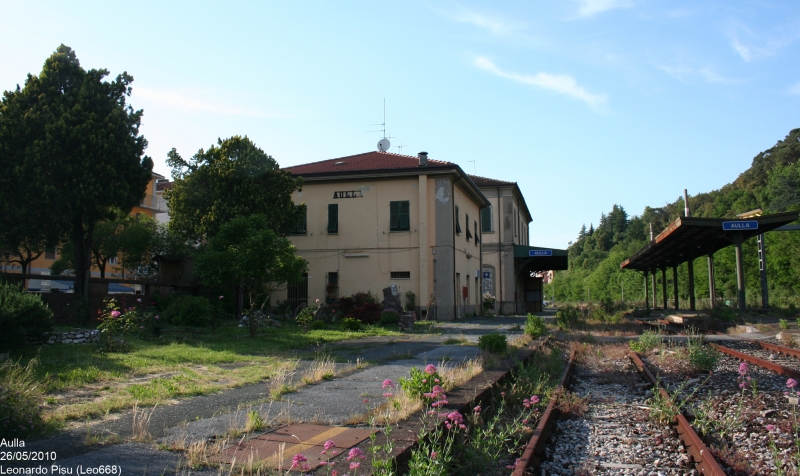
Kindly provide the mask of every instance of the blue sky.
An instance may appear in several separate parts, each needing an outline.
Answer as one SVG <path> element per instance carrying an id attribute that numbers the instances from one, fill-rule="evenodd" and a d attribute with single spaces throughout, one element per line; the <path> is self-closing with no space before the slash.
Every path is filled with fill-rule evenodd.
<path id="1" fill-rule="evenodd" d="M 38 74 L 44 61 L 61 42 L 73 48 L 85 68 L 107 68 L 113 76 L 125 70 L 135 77 L 131 104 L 144 110 L 143 128 L 157 172 L 167 175 L 166 154 L 173 146 L 186 158 L 220 138 L 245 134 L 285 166 L 372 151 L 381 136 L 371 124 L 382 122 L 385 97 L 387 129 L 395 151 L 412 155 L 425 149 L 431 158 L 456 162 L 469 173 L 518 182 L 533 216 L 530 239 L 534 245 L 564 248 L 584 223 L 594 223 L 617 202 L 633 215 L 676 199 L 686 187 L 690 194 L 710 191 L 730 182 L 750 165 L 752 158 L 800 125 L 800 4 L 793 1 L 706 1 L 586 0 L 537 2 L 426 2 L 422 1 L 260 2 L 51 2 L 0 0 L 0 90 L 11 89 L 29 73 Z"/>

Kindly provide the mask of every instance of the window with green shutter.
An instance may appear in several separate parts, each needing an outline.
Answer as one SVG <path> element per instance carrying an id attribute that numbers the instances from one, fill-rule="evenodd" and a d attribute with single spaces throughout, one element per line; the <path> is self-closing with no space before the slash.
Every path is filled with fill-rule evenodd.
<path id="1" fill-rule="evenodd" d="M 390 231 L 408 231 L 410 228 L 410 201 L 390 201 Z"/>
<path id="2" fill-rule="evenodd" d="M 471 237 L 472 239 L 472 234 L 469 227 L 469 216 L 470 215 L 466 214 L 465 222 L 466 226 L 466 241 L 470 241 Z"/>
<path id="3" fill-rule="evenodd" d="M 306 205 L 299 205 L 295 207 L 301 215 L 301 217 L 296 228 L 292 234 L 302 235 L 306 234 L 307 212 Z"/>
<path id="4" fill-rule="evenodd" d="M 493 232 L 492 225 L 492 210 L 491 206 L 481 210 L 481 224 L 482 232 Z"/>
<path id="5" fill-rule="evenodd" d="M 338 204 L 328 204 L 328 217 L 327 232 L 330 234 L 338 234 Z"/>
<path id="6" fill-rule="evenodd" d="M 460 234 L 462 231 L 460 225 L 460 217 L 459 208 L 456 204 L 455 208 L 455 212 L 456 230 L 456 234 Z"/>
<path id="7" fill-rule="evenodd" d="M 480 238 L 479 238 L 477 221 L 474 222 L 475 238 L 475 244 L 477 247 L 480 242 Z"/>

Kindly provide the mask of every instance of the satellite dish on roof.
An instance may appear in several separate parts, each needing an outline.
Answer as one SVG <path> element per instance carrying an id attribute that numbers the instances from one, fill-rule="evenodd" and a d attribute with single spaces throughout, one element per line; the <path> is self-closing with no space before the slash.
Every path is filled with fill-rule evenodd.
<path id="1" fill-rule="evenodd" d="M 387 138 L 383 138 L 378 142 L 377 147 L 378 151 L 388 151 L 390 147 L 390 142 Z"/>

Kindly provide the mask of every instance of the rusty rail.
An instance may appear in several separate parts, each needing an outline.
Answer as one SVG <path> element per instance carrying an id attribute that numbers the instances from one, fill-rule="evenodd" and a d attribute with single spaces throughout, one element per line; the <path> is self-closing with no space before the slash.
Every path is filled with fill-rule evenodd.
<path id="1" fill-rule="evenodd" d="M 553 425 L 558 416 L 558 410 L 555 406 L 558 398 L 563 390 L 572 370 L 576 351 L 572 350 L 569 360 L 559 383 L 551 397 L 547 407 L 522 455 L 517 461 L 512 476 L 524 476 L 526 470 L 532 466 L 540 463 L 539 458 L 543 451 Z"/>
<path id="2" fill-rule="evenodd" d="M 696 464 L 696 469 L 706 475 L 725 476 L 725 472 L 719 464 L 683 415 L 679 411 L 676 416 L 677 432 Z M 661 387 L 653 374 L 636 353 L 630 352 L 630 357 L 639 370 L 645 375 L 646 379 L 654 385 L 661 395 L 667 398 L 671 403 L 671 398 L 666 390 Z"/>
<path id="3" fill-rule="evenodd" d="M 800 350 L 790 348 L 774 344 L 764 342 L 760 341 L 756 341 L 763 349 L 770 350 L 792 356 L 800 359 Z"/>
<path id="4" fill-rule="evenodd" d="M 712 343 L 708 343 L 714 348 L 719 351 L 749 362 L 759 366 L 796 379 L 800 379 L 800 371 L 790 368 L 753 356 L 749 354 Z"/>

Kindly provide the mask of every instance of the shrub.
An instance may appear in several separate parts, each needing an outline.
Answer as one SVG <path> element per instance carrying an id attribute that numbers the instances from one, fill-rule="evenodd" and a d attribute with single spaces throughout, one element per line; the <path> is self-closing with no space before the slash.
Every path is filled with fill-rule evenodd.
<path id="1" fill-rule="evenodd" d="M 431 394 L 434 386 L 438 385 L 443 386 L 444 379 L 439 373 L 435 365 L 429 364 L 424 371 L 412 366 L 410 370 L 410 374 L 408 378 L 400 378 L 399 381 L 400 386 L 409 398 L 414 398 L 429 402 L 435 399 L 424 394 Z"/>
<path id="2" fill-rule="evenodd" d="M 534 338 L 538 338 L 545 334 L 547 330 L 545 323 L 544 318 L 530 314 L 528 314 L 525 329 L 525 333 L 529 335 Z"/>
<path id="3" fill-rule="evenodd" d="M 580 316 L 580 310 L 575 307 L 568 305 L 556 312 L 556 320 L 558 327 L 562 330 L 568 330 L 575 326 L 579 320 Z"/>
<path id="4" fill-rule="evenodd" d="M 400 317 L 398 313 L 393 310 L 385 310 L 380 314 L 379 324 L 382 326 L 397 326 L 400 321 Z"/>
<path id="5" fill-rule="evenodd" d="M 6 349 L 12 346 L 24 344 L 29 339 L 39 343 L 45 340 L 45 334 L 51 332 L 53 325 L 53 313 L 42 301 L 40 296 L 24 292 L 17 286 L 0 282 L 0 348 Z"/>
<path id="6" fill-rule="evenodd" d="M 206 298 L 199 296 L 183 295 L 176 298 L 169 306 L 164 313 L 164 317 L 173 325 L 199 327 L 208 326 L 211 322 L 212 309 L 209 302 Z"/>
<path id="7" fill-rule="evenodd" d="M 660 335 L 654 331 L 647 330 L 642 333 L 637 341 L 630 341 L 629 344 L 630 348 L 636 352 L 643 353 L 647 352 L 661 345 L 662 341 Z"/>
<path id="8" fill-rule="evenodd" d="M 382 309 L 379 300 L 374 295 L 369 292 L 360 292 L 349 296 L 340 297 L 333 307 L 341 314 L 355 319 L 363 323 L 370 324 L 377 323 Z"/>
<path id="9" fill-rule="evenodd" d="M 780 319 L 779 321 L 779 325 L 781 329 L 785 330 L 789 328 L 788 320 L 786 319 Z"/>
<path id="10" fill-rule="evenodd" d="M 732 322 L 738 320 L 738 312 L 733 308 L 718 305 L 718 306 L 710 310 L 709 314 L 713 318 L 721 321 L 728 322 Z"/>
<path id="11" fill-rule="evenodd" d="M 491 333 L 481 336 L 479 339 L 479 348 L 484 351 L 498 354 L 506 351 L 508 346 L 505 334 Z"/>
<path id="12" fill-rule="evenodd" d="M 299 312 L 295 318 L 296 321 L 301 328 L 303 332 L 308 332 L 309 329 L 314 318 L 314 314 L 318 308 L 309 306 L 304 308 Z"/>
<path id="13" fill-rule="evenodd" d="M 31 360 L 26 366 L 22 366 L 15 362 L 8 360 L 0 364 L 0 434 L 7 438 L 24 438 L 44 432 L 45 424 L 41 415 L 42 391 L 43 385 L 34 377 L 35 360 Z"/>
<path id="14" fill-rule="evenodd" d="M 325 322 L 321 320 L 315 320 L 311 322 L 310 328 L 314 330 L 316 330 L 325 329 L 327 326 L 326 322 Z"/>
<path id="15" fill-rule="evenodd" d="M 689 360 L 691 367 L 696 370 L 710 372 L 714 370 L 721 356 L 716 350 L 710 347 L 703 345 L 703 340 L 702 336 L 697 336 L 693 337 L 689 337 L 687 341 Z"/>
<path id="16" fill-rule="evenodd" d="M 496 298 L 487 292 L 482 295 L 482 305 L 484 312 L 490 312 L 494 311 L 494 307 L 496 302 Z"/>
<path id="17" fill-rule="evenodd" d="M 405 312 L 414 312 L 416 309 L 416 294 L 412 291 L 407 291 L 405 294 L 406 299 Z"/>
<path id="18" fill-rule="evenodd" d="M 362 330 L 363 324 L 358 320 L 351 317 L 345 317 L 340 324 L 340 328 L 345 331 L 350 331 L 357 332 Z"/>

